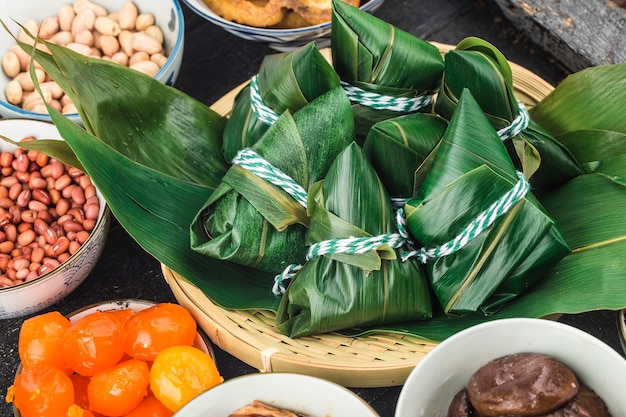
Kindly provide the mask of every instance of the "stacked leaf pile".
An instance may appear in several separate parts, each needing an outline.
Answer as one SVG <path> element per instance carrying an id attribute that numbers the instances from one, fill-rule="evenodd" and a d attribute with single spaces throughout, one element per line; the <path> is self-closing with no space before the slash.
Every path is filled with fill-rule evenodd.
<path id="1" fill-rule="evenodd" d="M 313 43 L 295 51 L 267 56 L 255 77 L 237 95 L 230 118 L 223 117 L 185 94 L 126 68 L 78 55 L 62 47 L 48 44 L 49 54 L 23 45 L 76 102 L 84 128 L 49 109 L 55 123 L 82 167 L 97 184 L 119 222 L 148 253 L 202 289 L 212 301 L 228 309 L 268 309 L 276 312 L 276 327 L 291 337 L 337 330 L 354 333 L 378 329 L 403 332 L 438 340 L 477 322 L 505 317 L 539 317 L 551 314 L 626 308 L 624 207 L 626 203 L 626 120 L 619 114 L 626 104 L 626 65 L 592 68 L 570 76 L 536 106 L 527 110 L 514 98 L 511 69 L 503 54 L 485 41 L 469 37 L 444 56 L 431 44 L 344 3 L 333 2 L 331 65 Z"/>

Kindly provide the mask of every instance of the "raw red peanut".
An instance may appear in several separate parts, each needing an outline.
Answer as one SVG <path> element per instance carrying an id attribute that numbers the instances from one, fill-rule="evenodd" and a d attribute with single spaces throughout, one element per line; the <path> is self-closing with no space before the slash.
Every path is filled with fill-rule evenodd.
<path id="1" fill-rule="evenodd" d="M 75 167 L 68 167 L 67 170 L 67 174 L 72 178 L 77 178 L 84 175 L 84 172 L 81 170 Z"/>
<path id="2" fill-rule="evenodd" d="M 30 173 L 26 171 L 16 171 L 14 174 L 15 176 L 19 181 L 23 183 L 27 183 L 29 181 L 30 177 Z"/>
<path id="3" fill-rule="evenodd" d="M 40 264 L 43 260 L 45 256 L 45 249 L 39 246 L 38 246 L 34 248 L 33 249 L 31 253 L 31 265 L 34 263 L 38 263 Z"/>
<path id="4" fill-rule="evenodd" d="M 14 169 L 17 171 L 27 171 L 30 165 L 30 162 L 27 154 L 21 154 L 14 160 L 15 162 Z"/>
<path id="5" fill-rule="evenodd" d="M 56 212 L 53 208 L 49 208 L 49 210 L 37 212 L 37 219 L 38 219 L 42 220 L 48 224 L 50 223 L 54 220 L 53 217 L 53 212 L 56 217 Z"/>
<path id="6" fill-rule="evenodd" d="M 31 191 L 27 189 L 25 189 L 20 192 L 15 201 L 18 206 L 23 208 L 28 206 L 28 205 L 31 200 Z"/>
<path id="7" fill-rule="evenodd" d="M 8 176 L 6 175 L 11 175 L 13 171 L 12 167 L 3 167 L 0 169 L 0 173 L 3 175 Z"/>
<path id="8" fill-rule="evenodd" d="M 9 207 L 8 212 L 11 216 L 11 219 L 12 223 L 17 224 L 21 219 L 21 209 L 16 205 L 12 205 L 14 206 Z"/>
<path id="9" fill-rule="evenodd" d="M 49 160 L 49 156 L 45 154 L 40 152 L 37 157 L 35 161 L 38 166 L 41 167 L 42 167 L 48 164 Z"/>
<path id="10" fill-rule="evenodd" d="M 36 233 L 40 235 L 44 235 L 45 232 L 48 228 L 48 222 L 47 222 L 40 218 L 37 218 L 34 222 L 33 226 Z"/>
<path id="11" fill-rule="evenodd" d="M 9 197 L 2 197 L 4 198 L 0 198 L 0 207 L 4 209 L 8 209 L 10 207 L 14 204 L 14 200 Z M 0 220 L 0 225 L 2 225 L 2 223 Z"/>
<path id="12" fill-rule="evenodd" d="M 66 237 L 62 236 L 57 239 L 55 243 L 50 246 L 47 254 L 48 256 L 56 259 L 63 253 L 67 252 L 69 248 L 69 241 Z"/>
<path id="13" fill-rule="evenodd" d="M 47 206 L 51 203 L 51 198 L 48 192 L 42 189 L 38 188 L 33 188 L 35 189 L 32 189 L 31 195 L 34 200 L 38 201 Z"/>
<path id="14" fill-rule="evenodd" d="M 0 166 L 4 167 L 8 167 L 11 166 L 13 160 L 13 156 L 12 152 L 4 151 L 0 153 Z"/>
<path id="15" fill-rule="evenodd" d="M 35 240 L 36 236 L 36 235 L 35 231 L 31 229 L 32 230 L 27 230 L 18 235 L 17 242 L 18 244 L 22 246 L 26 246 L 33 242 Z"/>
<path id="16" fill-rule="evenodd" d="M 96 224 L 96 220 L 94 219 L 85 219 L 82 223 L 83 228 L 88 231 L 90 232 L 94 229 Z"/>
<path id="17" fill-rule="evenodd" d="M 0 287 L 10 287 L 14 285 L 14 284 L 13 280 L 10 279 L 4 275 L 1 275 L 0 278 Z"/>
<path id="18" fill-rule="evenodd" d="M 52 227 L 47 227 L 43 234 L 44 240 L 45 238 L 46 243 L 53 245 L 58 239 L 59 238 L 57 234 L 53 229 Z"/>
<path id="19" fill-rule="evenodd" d="M 66 174 L 63 174 L 54 181 L 54 189 L 60 191 L 68 187 L 72 182 L 72 177 Z"/>
<path id="20" fill-rule="evenodd" d="M 75 253 L 80 249 L 81 245 L 82 244 L 77 241 L 73 240 L 74 241 L 70 241 L 70 245 L 68 249 L 69 253 L 73 255 Z"/>
<path id="21" fill-rule="evenodd" d="M 68 248 L 66 252 L 62 252 L 57 258 L 57 260 L 61 263 L 66 261 L 71 255 L 71 253 L 69 251 L 69 245 Z"/>
<path id="22" fill-rule="evenodd" d="M 71 198 L 74 203 L 75 204 L 82 205 L 86 202 L 84 191 L 80 186 L 76 186 L 71 189 Z"/>
<path id="23" fill-rule="evenodd" d="M 0 186 L 0 198 L 8 197 L 8 189 L 6 187 Z"/>
<path id="24" fill-rule="evenodd" d="M 10 187 L 19 182 L 16 177 L 10 176 L 8 177 L 2 178 L 2 180 L 0 180 L 0 185 L 7 187 Z"/>
<path id="25" fill-rule="evenodd" d="M 28 230 L 32 230 L 33 226 L 32 221 L 33 223 L 36 218 L 36 214 L 35 212 L 33 218 L 32 216 L 32 220 L 30 223 L 24 222 L 21 223 L 17 225 L 17 230 L 18 234 L 20 234 Z M 23 247 L 24 251 L 25 249 L 28 255 L 29 254 L 31 249 L 27 247 Z M 26 216 L 28 217 L 32 214 L 28 214 L 28 210 Z M 24 217 L 24 211 L 21 216 Z"/>
<path id="26" fill-rule="evenodd" d="M 13 241 L 9 240 L 5 240 L 7 241 L 0 242 L 0 253 L 9 254 L 13 250 L 15 245 Z"/>
<path id="27" fill-rule="evenodd" d="M 85 214 L 85 219 L 95 220 L 98 218 L 99 210 L 99 205 L 97 204 L 87 204 L 83 207 Z"/>
<path id="28" fill-rule="evenodd" d="M 58 216 L 62 216 L 66 214 L 69 210 L 70 206 L 69 200 L 65 199 L 66 198 L 62 198 L 57 201 L 56 206 L 56 213 Z"/>
<path id="29" fill-rule="evenodd" d="M 23 187 L 21 183 L 18 182 L 10 186 L 8 193 L 8 198 L 13 201 L 17 200 L 23 189 Z M 7 208 L 9 207 L 5 207 L 3 208 Z"/>
<path id="30" fill-rule="evenodd" d="M 80 231 L 75 234 L 75 241 L 76 241 L 82 245 L 82 244 L 86 242 L 86 241 L 90 235 L 90 234 L 88 231 L 84 230 L 82 231 Z"/>
<path id="31" fill-rule="evenodd" d="M 30 179 L 29 182 L 29 186 L 33 191 L 38 190 L 43 192 L 43 190 L 46 186 L 46 180 L 40 177 L 36 176 L 31 173 Z"/>
<path id="32" fill-rule="evenodd" d="M 59 161 L 56 160 L 51 163 L 51 170 L 50 174 L 55 180 L 59 178 L 64 174 L 65 170 L 64 165 Z"/>
<path id="33" fill-rule="evenodd" d="M 17 228 L 14 223 L 9 223 L 4 226 L 4 231 L 6 235 L 7 241 L 15 242 L 17 238 Z"/>
<path id="34" fill-rule="evenodd" d="M 96 203 L 97 201 L 97 195 L 95 186 L 91 184 L 88 185 L 84 187 L 85 198 L 88 200 L 93 197 L 94 198 L 96 199 Z"/>
<path id="35" fill-rule="evenodd" d="M 73 232 L 77 232 L 83 230 L 84 228 L 82 224 L 77 222 L 73 220 L 71 220 L 63 223 L 63 229 L 66 233 Z"/>
<path id="36" fill-rule="evenodd" d="M 27 210 L 26 210 L 21 213 L 21 221 L 24 222 L 20 224 L 20 226 L 24 226 L 31 225 L 34 223 L 37 218 L 38 212 L 35 211 L 31 209 Z M 20 231 L 19 227 L 18 226 L 18 231 Z"/>
<path id="37" fill-rule="evenodd" d="M 71 216 L 78 222 L 83 222 L 84 218 L 85 218 L 83 210 L 77 207 L 71 207 L 67 214 Z"/>

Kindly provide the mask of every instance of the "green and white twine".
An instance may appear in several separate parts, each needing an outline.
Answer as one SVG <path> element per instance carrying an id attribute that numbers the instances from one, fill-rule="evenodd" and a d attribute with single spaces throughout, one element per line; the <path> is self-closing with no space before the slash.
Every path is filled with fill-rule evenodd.
<path id="1" fill-rule="evenodd" d="M 531 187 L 522 172 L 516 172 L 519 180 L 515 186 L 482 212 L 453 239 L 438 247 L 434 248 L 422 248 L 404 253 L 402 256 L 403 261 L 415 256 L 422 263 L 426 263 L 429 259 L 445 257 L 459 250 L 492 225 L 495 220 L 500 216 L 508 212 L 512 206 L 524 198 Z"/>
<path id="2" fill-rule="evenodd" d="M 389 96 L 367 91 L 343 81 L 342 80 L 341 84 L 349 99 L 353 102 L 378 110 L 392 110 L 392 111 L 408 113 L 416 112 L 432 104 L 433 99 L 433 95 L 423 95 L 416 97 L 397 97 Z"/>
<path id="3" fill-rule="evenodd" d="M 498 135 L 502 141 L 508 140 L 513 138 L 517 136 L 528 127 L 529 122 L 530 118 L 528 112 L 522 103 L 518 101 L 519 112 L 517 117 L 512 121 L 510 125 L 497 131 Z"/>
<path id="4" fill-rule="evenodd" d="M 411 238 L 407 229 L 403 209 L 397 209 L 396 218 L 398 233 L 385 234 L 371 237 L 333 239 L 315 243 L 310 246 L 306 257 L 307 261 L 323 255 L 340 253 L 353 254 L 359 254 L 378 249 L 382 245 L 386 244 L 395 249 L 405 246 L 408 250 L 402 254 L 401 259 L 404 262 L 414 257 L 420 262 L 425 264 L 430 259 L 445 257 L 458 251 L 491 226 L 497 218 L 505 214 L 517 203 L 524 198 L 531 187 L 522 172 L 517 172 L 518 181 L 516 185 L 482 212 L 452 240 L 436 248 L 421 248 L 414 251 L 413 247 L 415 242 Z M 280 274 L 276 276 L 272 290 L 275 295 L 282 296 L 286 290 L 284 282 L 294 277 L 303 265 L 290 265 Z"/>
<path id="5" fill-rule="evenodd" d="M 252 77 L 250 84 L 250 97 L 252 110 L 259 120 L 269 125 L 272 125 L 278 119 L 280 115 L 264 103 L 262 98 L 260 92 L 257 79 L 258 75 Z"/>
<path id="6" fill-rule="evenodd" d="M 306 190 L 281 170 L 267 161 L 253 150 L 248 148 L 239 151 L 232 161 L 232 163 L 245 169 L 257 176 L 281 188 L 305 208 L 307 207 L 307 194 Z"/>

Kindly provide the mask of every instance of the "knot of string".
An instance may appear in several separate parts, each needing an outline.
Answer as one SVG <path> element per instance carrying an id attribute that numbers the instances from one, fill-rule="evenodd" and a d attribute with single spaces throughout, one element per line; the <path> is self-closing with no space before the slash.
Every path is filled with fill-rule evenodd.
<path id="1" fill-rule="evenodd" d="M 259 88 L 257 79 L 258 75 L 254 75 L 251 79 L 249 87 L 251 104 L 252 110 L 259 120 L 269 125 L 271 125 L 281 116 L 272 109 L 265 104 L 261 96 Z"/>
<path id="2" fill-rule="evenodd" d="M 415 97 L 397 97 L 389 96 L 367 91 L 342 81 L 341 84 L 349 99 L 353 102 L 378 110 L 392 110 L 392 111 L 408 113 L 416 112 L 432 104 L 433 99 L 433 95 L 423 95 Z"/>
<path id="3" fill-rule="evenodd" d="M 530 118 L 528 112 L 525 107 L 522 103 L 518 101 L 519 112 L 517 117 L 507 126 L 497 131 L 498 135 L 502 141 L 505 141 L 513 138 L 517 136 L 527 128 L 529 123 Z"/>
<path id="4" fill-rule="evenodd" d="M 462 230 L 456 237 L 440 246 L 433 248 L 429 248 L 423 247 L 417 250 L 413 250 L 406 252 L 402 255 L 402 260 L 405 261 L 415 256 L 421 263 L 425 263 L 430 259 L 441 258 L 456 252 L 473 240 L 477 236 L 492 225 L 495 220 L 500 216 L 508 212 L 512 206 L 524 198 L 530 188 L 529 183 L 521 172 L 517 172 L 518 181 L 515 186 L 493 203 Z"/>
<path id="5" fill-rule="evenodd" d="M 304 188 L 281 170 L 271 164 L 249 147 L 239 151 L 232 161 L 232 163 L 245 169 L 257 176 L 281 188 L 305 208 L 307 207 L 307 200 L 308 194 Z"/>

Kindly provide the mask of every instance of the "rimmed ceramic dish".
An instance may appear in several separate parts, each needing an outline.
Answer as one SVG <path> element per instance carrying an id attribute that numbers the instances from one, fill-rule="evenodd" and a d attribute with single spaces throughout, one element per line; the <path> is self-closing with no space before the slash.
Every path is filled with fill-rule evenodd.
<path id="1" fill-rule="evenodd" d="M 164 44 L 164 48 L 168 58 L 154 78 L 168 85 L 173 85 L 179 73 L 183 58 L 184 40 L 184 16 L 179 0 L 133 0 L 140 13 L 150 13 L 154 15 L 156 25 L 162 29 Z M 0 11 L 0 18 L 7 26 L 11 33 L 18 34 L 19 24 L 24 24 L 29 18 L 41 23 L 43 19 L 57 15 L 61 6 L 72 1 L 60 0 L 47 0 L 40 2 L 29 1 L 17 2 L 5 2 Z M 0 85 L 2 93 L 0 100 L 0 116 L 8 118 L 26 118 L 47 121 L 51 120 L 48 114 L 32 112 L 12 104 L 7 101 L 4 93 L 6 85 L 10 80 L 4 72 L 0 70 Z M 0 57 L 4 55 L 16 43 L 14 39 L 4 28 L 0 28 Z M 118 11 L 127 0 L 94 0 L 93 3 L 104 6 L 109 12 Z M 76 113 L 66 114 L 72 120 L 79 122 L 81 117 Z"/>
<path id="2" fill-rule="evenodd" d="M 176 413 L 174 417 L 228 416 L 238 409 L 258 400 L 273 407 L 289 410 L 297 414 L 309 417 L 375 417 L 379 416 L 364 400 L 351 391 L 339 385 L 317 377 L 288 373 L 261 373 L 241 376 L 226 381 L 208 390 L 194 398 Z"/>
<path id="3" fill-rule="evenodd" d="M 105 247 L 112 216 L 104 198 L 97 191 L 100 204 L 100 209 L 97 222 L 89 237 L 76 252 L 60 265 L 52 270 L 34 279 L 15 286 L 0 288 L 0 319 L 15 318 L 35 313 L 56 303 L 72 292 L 86 279 L 97 263 Z M 49 122 L 25 119 L 1 119 L 0 124 L 0 135 L 8 138 L 16 142 L 27 136 L 33 136 L 38 139 L 48 139 L 63 140 L 55 125 Z M 7 142 L 0 140 L 0 151 L 13 151 L 15 146 Z"/>
<path id="4" fill-rule="evenodd" d="M 232 22 L 224 19 L 212 11 L 203 0 L 183 0 L 192 10 L 205 19 L 219 26 L 225 30 L 237 36 L 247 40 L 265 43 L 271 48 L 280 51 L 289 51 L 312 41 L 317 41 L 319 48 L 329 46 L 330 42 L 329 37 L 331 26 L 330 22 L 300 28 L 288 29 L 257 28 Z M 372 13 L 381 6 L 384 0 L 365 0 L 360 7 L 361 10 Z"/>
<path id="5" fill-rule="evenodd" d="M 547 354 L 562 362 L 572 370 L 580 382 L 593 390 L 604 400 L 612 416 L 626 416 L 626 410 L 623 389 L 626 379 L 626 360 L 611 347 L 588 333 L 566 324 L 543 319 L 515 318 L 498 320 L 477 325 L 462 331 L 445 340 L 434 349 L 413 369 L 401 391 L 396 408 L 395 417 L 447 417 L 451 398 L 467 384 L 472 374 L 489 361 L 512 353 L 531 352 Z"/>

